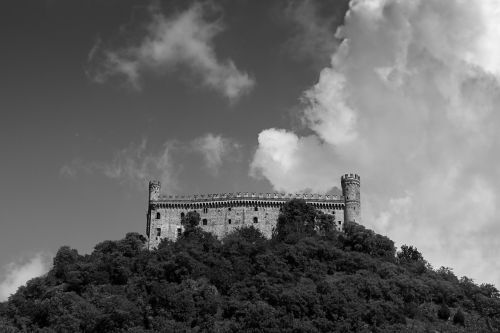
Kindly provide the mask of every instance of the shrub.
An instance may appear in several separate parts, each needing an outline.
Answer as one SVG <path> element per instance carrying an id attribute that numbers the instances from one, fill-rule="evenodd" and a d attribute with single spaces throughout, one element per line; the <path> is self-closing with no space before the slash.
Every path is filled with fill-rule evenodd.
<path id="1" fill-rule="evenodd" d="M 453 322 L 454 324 L 458 324 L 464 326 L 465 326 L 465 316 L 461 309 L 459 309 L 455 314 L 453 318 Z"/>
<path id="2" fill-rule="evenodd" d="M 442 320 L 448 320 L 450 316 L 450 310 L 444 302 L 440 307 L 437 314 L 438 314 L 438 318 Z"/>

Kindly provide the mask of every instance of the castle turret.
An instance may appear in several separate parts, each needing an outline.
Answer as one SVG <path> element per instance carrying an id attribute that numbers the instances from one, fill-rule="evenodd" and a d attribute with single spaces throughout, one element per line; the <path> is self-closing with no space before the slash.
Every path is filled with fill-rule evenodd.
<path id="1" fill-rule="evenodd" d="M 345 203 L 344 216 L 344 222 L 352 222 L 361 223 L 361 217 L 360 194 L 360 176 L 356 174 L 346 174 L 341 177 L 341 185 Z"/>
<path id="2" fill-rule="evenodd" d="M 151 232 L 152 212 L 154 210 L 155 205 L 150 202 L 154 201 L 158 201 L 159 200 L 160 192 L 161 185 L 159 181 L 150 181 L 149 184 L 149 198 L 148 204 L 147 217 L 146 234 L 148 238 L 148 250 L 150 247 Z"/>
<path id="3" fill-rule="evenodd" d="M 149 201 L 157 201 L 159 198 L 160 193 L 160 189 L 161 185 L 159 181 L 150 181 L 149 184 Z"/>

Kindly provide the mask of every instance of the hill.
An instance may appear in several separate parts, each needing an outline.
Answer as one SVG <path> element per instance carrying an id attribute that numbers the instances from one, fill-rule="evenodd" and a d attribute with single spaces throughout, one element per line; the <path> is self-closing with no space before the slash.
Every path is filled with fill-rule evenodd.
<path id="1" fill-rule="evenodd" d="M 157 250 L 144 250 L 145 237 L 131 232 L 122 240 L 101 242 L 90 255 L 79 255 L 77 251 L 65 246 L 60 249 L 54 259 L 54 266 L 48 274 L 30 281 L 0 306 L 0 332 L 298 332 L 498 332 L 500 328 L 500 300 L 498 290 L 490 284 L 477 285 L 467 277 L 457 278 L 449 268 L 432 269 L 415 247 L 404 246 L 397 253 L 391 240 L 354 223 L 347 224 L 343 233 L 330 228 L 330 217 L 319 213 L 300 200 L 293 200 L 283 208 L 273 239 L 267 240 L 253 227 L 241 229 L 220 240 L 198 228 L 199 216 L 190 212 L 183 221 L 186 231 L 176 242 L 163 241 Z"/>

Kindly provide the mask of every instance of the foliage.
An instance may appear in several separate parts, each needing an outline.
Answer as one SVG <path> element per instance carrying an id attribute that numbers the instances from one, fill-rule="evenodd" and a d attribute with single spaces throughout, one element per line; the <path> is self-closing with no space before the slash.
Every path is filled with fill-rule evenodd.
<path id="1" fill-rule="evenodd" d="M 450 310 L 446 304 L 444 303 L 439 307 L 438 312 L 438 318 L 442 320 L 448 320 L 450 316 Z"/>
<path id="2" fill-rule="evenodd" d="M 498 289 L 488 284 L 478 285 L 466 277 L 458 279 L 450 268 L 431 269 L 417 249 L 406 245 L 396 254 L 393 241 L 355 223 L 346 223 L 344 232 L 336 231 L 334 221 L 297 199 L 284 206 L 273 240 L 268 240 L 253 226 L 238 229 L 221 240 L 199 228 L 199 214 L 189 212 L 183 220 L 184 233 L 175 242 L 163 241 L 157 250 L 145 250 L 145 237 L 131 232 L 122 240 L 101 242 L 90 255 L 82 255 L 69 247 L 62 247 L 55 256 L 53 269 L 45 276 L 31 280 L 4 303 L 0 303 L 0 332 L 9 332 L 238 332 L 477 332 L 499 331 L 500 327 L 500 301 Z M 453 321 L 448 320 L 453 312 Z"/>
<path id="3" fill-rule="evenodd" d="M 454 324 L 458 324 L 464 326 L 465 326 L 465 316 L 461 309 L 458 309 L 458 310 L 455 314 L 453 318 L 453 322 Z"/>
<path id="4" fill-rule="evenodd" d="M 314 206 L 307 204 L 305 200 L 301 199 L 294 199 L 289 201 L 287 205 L 284 205 L 278 218 L 273 238 L 279 241 L 287 241 L 292 242 L 297 240 L 304 236 L 313 235 L 316 229 L 316 222 L 317 212 Z"/>
<path id="5" fill-rule="evenodd" d="M 200 216 L 198 212 L 192 211 L 187 213 L 183 218 L 182 216 L 181 224 L 183 225 L 186 232 L 190 232 L 194 230 L 199 226 L 200 222 Z"/>
<path id="6" fill-rule="evenodd" d="M 422 255 L 416 248 L 412 246 L 402 245 L 401 247 L 401 251 L 397 252 L 397 257 L 400 262 L 420 262 L 424 260 Z"/>

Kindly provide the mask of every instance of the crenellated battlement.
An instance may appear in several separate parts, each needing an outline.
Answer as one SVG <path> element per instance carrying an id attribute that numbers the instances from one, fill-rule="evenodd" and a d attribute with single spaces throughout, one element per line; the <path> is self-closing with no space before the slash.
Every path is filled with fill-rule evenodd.
<path id="1" fill-rule="evenodd" d="M 216 201 L 239 200 L 257 200 L 284 201 L 294 199 L 303 199 L 307 201 L 323 201 L 325 202 L 340 201 L 344 200 L 342 196 L 317 194 L 299 193 L 291 194 L 293 193 L 259 193 L 238 192 L 234 193 L 207 194 L 185 195 L 159 195 L 158 200 L 152 200 L 150 201 L 169 202 L 199 202 Z"/>
<path id="2" fill-rule="evenodd" d="M 360 176 L 357 174 L 345 174 L 341 176 L 341 180 L 342 182 L 349 181 L 356 181 L 360 182 Z"/>

